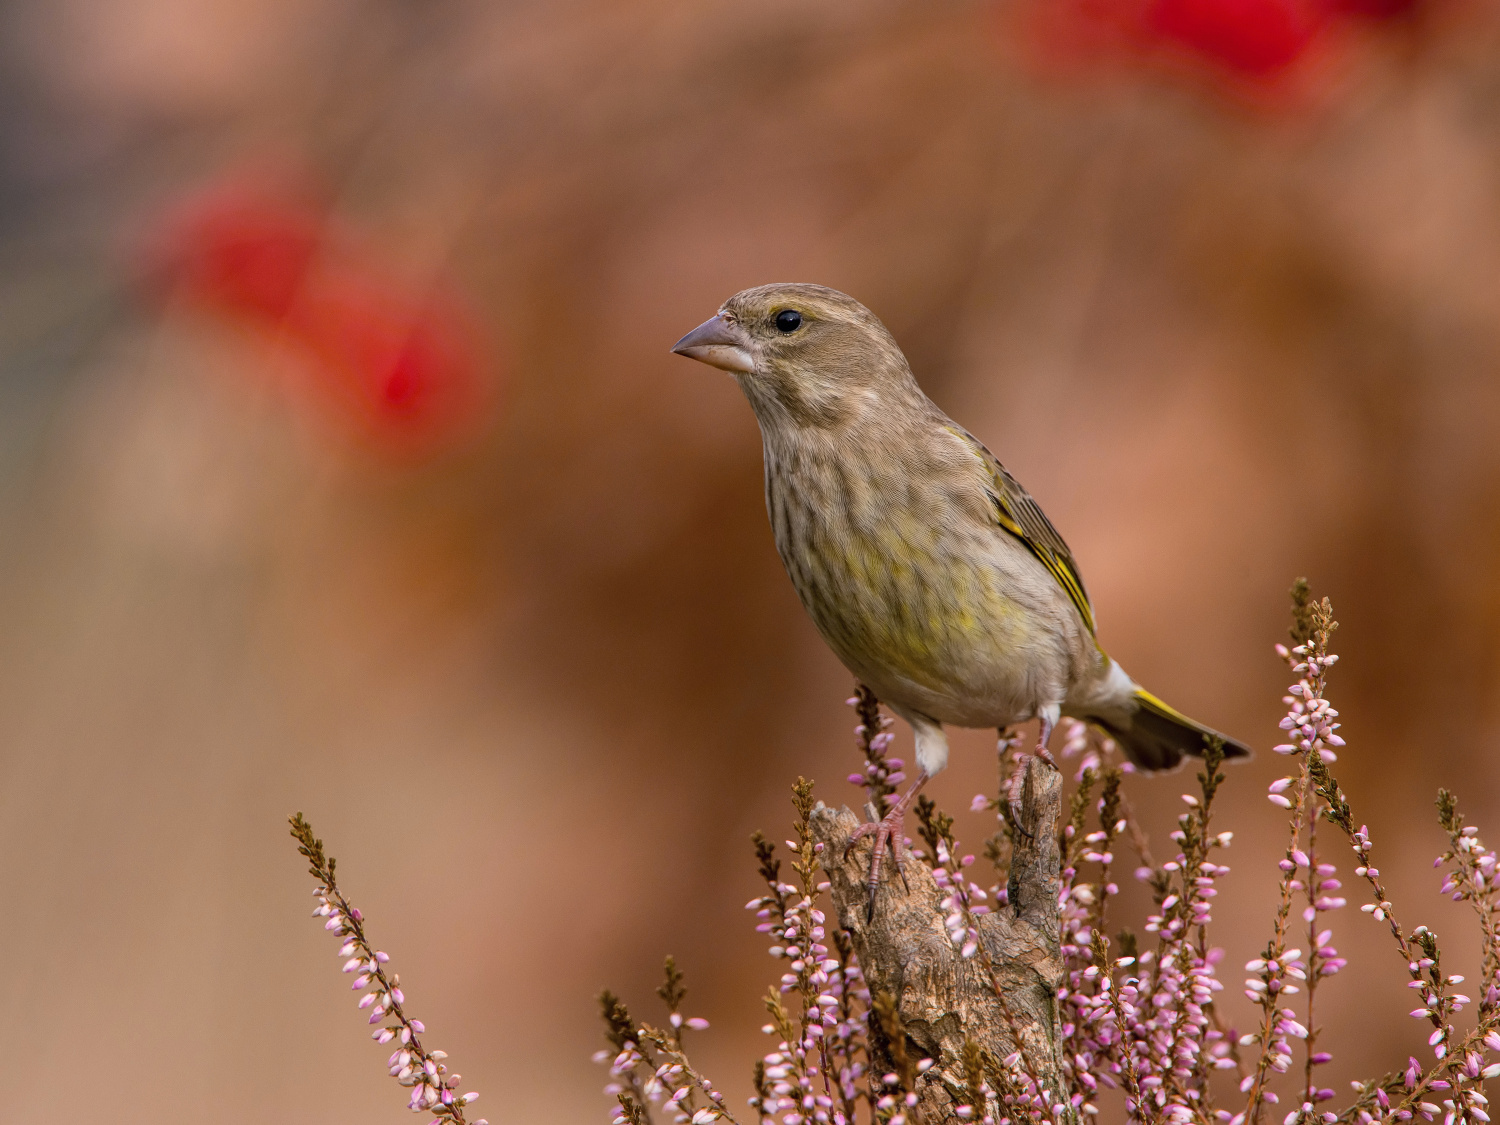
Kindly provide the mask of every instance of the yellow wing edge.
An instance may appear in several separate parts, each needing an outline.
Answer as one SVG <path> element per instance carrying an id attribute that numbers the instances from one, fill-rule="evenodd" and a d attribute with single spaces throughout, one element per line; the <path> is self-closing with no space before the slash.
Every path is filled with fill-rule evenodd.
<path id="1" fill-rule="evenodd" d="M 1020 540 L 1060 583 L 1082 618 L 1090 635 L 1096 635 L 1096 625 L 1093 610 L 1077 575 L 1070 566 L 1044 545 L 1036 542 L 1025 530 L 1015 517 L 1003 495 L 1003 489 L 989 492 L 995 510 L 997 521 L 1003 530 Z M 994 471 L 970 443 L 973 439 L 959 431 L 950 428 L 982 463 L 994 478 Z"/>
<path id="2" fill-rule="evenodd" d="M 1054 557 L 1047 558 L 1033 548 L 1033 550 L 1064 587 L 1065 591 L 1079 612 L 1090 634 L 1095 635 L 1096 629 L 1093 611 L 1078 579 L 1070 567 Z"/>

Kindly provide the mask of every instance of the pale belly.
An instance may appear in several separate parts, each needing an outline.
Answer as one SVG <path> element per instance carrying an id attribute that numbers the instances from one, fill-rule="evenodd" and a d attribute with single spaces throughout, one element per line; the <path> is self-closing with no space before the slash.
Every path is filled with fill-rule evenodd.
<path id="1" fill-rule="evenodd" d="M 887 535 L 876 534 L 865 551 L 823 549 L 797 563 L 782 557 L 807 611 L 839 659 L 883 701 L 942 722 L 967 727 L 1002 727 L 1034 718 L 1042 707 L 1063 702 L 1080 679 L 1094 675 L 1092 638 L 1084 642 L 1082 622 L 1054 580 L 1027 550 L 998 531 L 988 540 L 916 546 L 893 527 Z"/>

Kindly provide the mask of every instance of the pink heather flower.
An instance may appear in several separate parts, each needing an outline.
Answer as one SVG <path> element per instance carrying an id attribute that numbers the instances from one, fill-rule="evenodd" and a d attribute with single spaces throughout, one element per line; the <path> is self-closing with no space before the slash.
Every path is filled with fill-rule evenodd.
<path id="1" fill-rule="evenodd" d="M 369 946 L 363 928 L 364 914 L 346 901 L 334 882 L 332 860 L 328 860 L 306 821 L 299 814 L 292 818 L 292 835 L 299 841 L 299 852 L 309 860 L 320 883 L 316 893 L 321 904 L 317 913 L 330 918 L 324 928 L 337 930 L 344 938 L 338 954 L 346 959 L 342 972 L 360 972 L 352 984 L 353 990 L 368 989 L 358 1002 L 358 1009 L 375 1008 L 369 1023 L 393 1022 L 372 1032 L 372 1038 L 383 1045 L 398 1037 L 402 1045 L 386 1062 L 393 1076 L 404 1085 L 414 1081 L 413 1074 L 419 1070 L 421 1079 L 414 1090 L 409 1103 L 414 1110 L 443 1103 L 437 1112 L 440 1125 L 467 1125 L 461 1106 L 478 1095 L 466 1095 L 462 1102 L 455 1102 L 444 1088 L 448 1078 L 444 1062 L 445 1052 L 425 1050 L 415 1036 L 425 1030 L 420 1021 L 407 1019 L 401 1008 L 404 998 L 395 984 L 397 977 L 387 977 L 383 968 L 390 956 Z"/>

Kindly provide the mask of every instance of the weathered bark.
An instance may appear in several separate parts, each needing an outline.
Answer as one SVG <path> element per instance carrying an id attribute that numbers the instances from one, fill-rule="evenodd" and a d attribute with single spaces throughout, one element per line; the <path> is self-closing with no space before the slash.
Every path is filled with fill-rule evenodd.
<path id="1" fill-rule="evenodd" d="M 868 921 L 866 878 L 872 853 L 868 836 L 845 855 L 848 839 L 860 821 L 847 807 L 836 812 L 820 804 L 810 817 L 814 839 L 820 843 L 839 923 L 849 933 L 873 997 L 885 994 L 894 998 L 909 1057 L 935 1059 L 935 1064 L 916 1080 L 920 1120 L 925 1125 L 957 1119 L 952 1108 L 965 1101 L 965 1040 L 972 1040 L 985 1054 L 988 1070 L 1020 1048 L 1028 1070 L 1056 1095 L 1063 1093 L 1056 994 L 1063 973 L 1059 958 L 1059 864 L 1058 831 L 1063 781 L 1056 770 L 1034 757 L 1025 762 L 1016 817 L 1018 827 L 1008 885 L 1009 905 L 977 919 L 984 951 L 965 960 L 946 932 L 940 892 L 926 864 L 907 862 L 907 890 L 893 870 L 881 883 L 872 919 Z M 883 1046 L 892 1069 L 903 1044 Z M 880 1047 L 878 1028 L 871 1036 Z"/>

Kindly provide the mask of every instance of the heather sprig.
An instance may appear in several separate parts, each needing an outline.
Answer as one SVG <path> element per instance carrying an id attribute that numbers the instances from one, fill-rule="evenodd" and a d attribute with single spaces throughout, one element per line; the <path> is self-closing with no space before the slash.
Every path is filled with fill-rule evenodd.
<path id="1" fill-rule="evenodd" d="M 1346 906 L 1346 899 L 1336 894 L 1342 887 L 1334 864 L 1322 861 L 1317 850 L 1318 817 L 1314 816 L 1308 823 L 1308 841 L 1305 853 L 1292 857 L 1306 872 L 1305 890 L 1307 905 L 1303 910 L 1308 948 L 1305 973 L 1306 1001 L 1304 1024 L 1308 1033 L 1304 1040 L 1304 1081 L 1302 1106 L 1306 1109 L 1333 1098 L 1335 1090 L 1316 1085 L 1316 1068 L 1331 1061 L 1331 1053 L 1316 1049 L 1321 1030 L 1315 1022 L 1316 995 L 1320 981 L 1339 972 L 1347 964 L 1332 944 L 1332 929 L 1322 929 L 1322 915 Z M 1318 776 L 1315 772 L 1312 776 L 1316 786 Z"/>
<path id="2" fill-rule="evenodd" d="M 1336 733 L 1338 713 L 1325 698 L 1327 675 L 1339 658 L 1327 650 L 1336 625 L 1329 600 L 1313 601 L 1305 579 L 1299 579 L 1292 588 L 1294 646 L 1277 645 L 1277 651 L 1298 679 L 1284 699 L 1289 711 L 1279 724 L 1291 739 L 1273 749 L 1296 760 L 1297 772 L 1274 781 L 1269 788 L 1270 803 L 1290 810 L 1288 842 L 1283 859 L 1272 936 L 1263 954 L 1245 965 L 1254 976 L 1246 981 L 1247 995 L 1262 1008 L 1261 1027 L 1241 1039 L 1241 1046 L 1260 1044 L 1252 1071 L 1241 1083 L 1248 1096 L 1247 1108 L 1234 1121 L 1259 1121 L 1265 1104 L 1277 1102 L 1277 1095 L 1266 1087 L 1271 1073 L 1286 1073 L 1292 1063 L 1291 1039 L 1305 1041 L 1304 1091 L 1297 1114 L 1307 1118 L 1323 1092 L 1313 1087 L 1312 1068 L 1327 1061 L 1322 1052 L 1313 1052 L 1312 1009 L 1313 983 L 1338 968 L 1334 955 L 1320 956 L 1317 930 L 1311 934 L 1309 961 L 1303 961 L 1301 949 L 1288 949 L 1291 912 L 1296 892 L 1312 888 L 1307 922 L 1313 926 L 1320 898 L 1314 885 L 1333 881 L 1333 870 L 1319 871 L 1317 862 L 1301 845 L 1305 829 L 1313 841 L 1312 826 L 1323 801 L 1314 773 L 1333 760 L 1345 741 Z M 1310 982 L 1307 1024 L 1298 1020 L 1296 1011 L 1281 1001 L 1299 992 L 1302 982 Z M 1324 907 L 1331 910 L 1343 902 L 1321 895 Z M 1304 883 L 1296 873 L 1307 868 L 1308 880 Z"/>
<path id="3" fill-rule="evenodd" d="M 351 989 L 365 992 L 358 1004 L 359 1009 L 374 1008 L 368 1023 L 385 1025 L 372 1032 L 372 1038 L 383 1044 L 396 1040 L 398 1045 L 386 1062 L 392 1077 L 412 1091 L 408 1108 L 433 1114 L 433 1125 L 467 1125 L 463 1109 L 478 1098 L 477 1092 L 455 1095 L 461 1076 L 447 1072 L 445 1051 L 425 1049 L 419 1036 L 426 1031 L 422 1021 L 408 1017 L 398 975 L 386 973 L 389 955 L 372 947 L 365 934 L 363 914 L 341 893 L 335 878 L 336 860 L 326 854 L 322 841 L 316 838 L 300 811 L 290 818 L 291 834 L 298 842 L 298 852 L 309 860 L 309 873 L 319 882 L 313 893 L 319 904 L 312 914 L 325 919 L 325 928 L 344 940 L 338 955 L 346 959 L 342 971 L 357 974 Z M 482 1118 L 471 1125 L 488 1125 Z"/>
<path id="4" fill-rule="evenodd" d="M 1437 801 L 1440 823 L 1450 840 L 1450 848 L 1435 860 L 1434 867 L 1453 864 L 1440 892 L 1451 896 L 1454 901 L 1467 901 L 1475 912 L 1481 931 L 1481 977 L 1484 993 L 1480 1003 L 1481 1017 L 1493 1017 L 1500 1002 L 1500 926 L 1496 923 L 1500 910 L 1500 865 L 1495 852 L 1485 847 L 1478 837 L 1478 828 L 1464 825 L 1464 816 L 1458 811 L 1456 798 L 1447 790 L 1439 790 Z"/>
<path id="5" fill-rule="evenodd" d="M 1079 857 L 1084 852 L 1085 842 L 1083 831 L 1089 814 L 1089 797 L 1096 779 L 1096 772 L 1091 768 L 1086 768 L 1080 774 L 1077 787 L 1072 796 L 1069 815 L 1061 830 L 1060 849 L 1061 866 L 1065 872 L 1071 868 L 1076 869 Z"/>
<path id="6" fill-rule="evenodd" d="M 1495 976 L 1500 959 L 1500 942 L 1493 919 L 1496 909 L 1495 856 L 1479 839 L 1476 827 L 1465 826 L 1453 795 L 1441 789 L 1436 802 L 1441 826 L 1449 835 L 1450 849 L 1435 859 L 1434 867 L 1453 864 L 1441 890 L 1458 901 L 1470 901 L 1479 919 L 1482 940 L 1481 967 L 1483 991 L 1476 1027 L 1460 1039 L 1450 1019 L 1470 1002 L 1467 996 L 1449 991 L 1465 980 L 1461 975 L 1443 973 L 1437 935 L 1420 925 L 1407 940 L 1395 919 L 1377 870 L 1370 866 L 1371 843 L 1367 827 L 1351 830 L 1348 815 L 1329 817 L 1348 831 L 1361 866 L 1355 871 L 1370 883 L 1376 901 L 1362 909 L 1387 922 L 1407 964 L 1411 987 L 1423 1002 L 1409 1014 L 1434 1026 L 1427 1042 L 1435 1061 L 1425 1068 L 1413 1057 L 1404 1071 L 1371 1082 L 1356 1084 L 1357 1102 L 1338 1119 L 1351 1121 L 1410 1120 L 1415 1114 L 1431 1120 L 1441 1113 L 1447 1121 L 1488 1121 L 1487 1100 L 1480 1085 L 1483 1080 L 1500 1076 L 1500 1063 L 1485 1064 L 1490 1052 L 1500 1051 L 1500 985 Z M 1343 798 L 1336 782 L 1329 776 L 1323 785 L 1342 804 Z M 1442 1098 L 1441 1104 L 1427 1099 Z"/>
<path id="7" fill-rule="evenodd" d="M 663 983 L 656 992 L 668 1009 L 669 1029 L 660 1029 L 634 1021 L 624 1003 L 606 989 L 599 998 L 609 1048 L 595 1053 L 594 1061 L 609 1064 L 611 1079 L 604 1090 L 618 1101 L 613 1125 L 653 1125 L 653 1106 L 679 1125 L 704 1125 L 717 1120 L 736 1121 L 723 1105 L 723 1096 L 690 1064 L 682 1045 L 684 1029 L 706 1030 L 709 1022 L 697 1017 L 683 1018 L 679 1007 L 687 992 L 673 956 L 666 957 Z"/>
<path id="8" fill-rule="evenodd" d="M 1118 891 L 1107 875 L 1113 858 L 1110 848 L 1120 829 L 1117 783 L 1120 771 L 1112 769 L 1105 779 L 1104 794 L 1097 802 L 1101 829 L 1078 838 L 1077 799 L 1069 826 L 1082 844 L 1077 853 L 1065 846 L 1061 853 L 1063 866 L 1060 897 L 1060 951 L 1066 975 L 1059 993 L 1065 1064 L 1074 1082 L 1091 1099 L 1101 1085 L 1112 1089 L 1123 1081 L 1129 1091 L 1138 1089 L 1132 1054 L 1119 1055 L 1120 1012 L 1103 927 L 1105 897 Z M 1100 873 L 1097 883 L 1079 882 L 1078 862 L 1099 863 Z"/>
<path id="9" fill-rule="evenodd" d="M 1207 928 L 1211 920 L 1211 899 L 1217 894 L 1216 881 L 1229 873 L 1229 867 L 1214 863 L 1209 858 L 1213 851 L 1230 845 L 1232 833 L 1213 833 L 1210 826 L 1215 795 L 1226 776 L 1218 771 L 1224 760 L 1223 742 L 1213 737 L 1205 744 L 1199 796 L 1183 795 L 1190 810 L 1179 817 L 1179 827 L 1171 837 L 1182 849 L 1174 860 L 1162 866 L 1177 876 L 1176 891 L 1161 902 L 1159 965 L 1173 957 L 1183 993 L 1175 1006 L 1170 1052 L 1175 1089 L 1185 1104 L 1194 1103 L 1204 1113 L 1212 1108 L 1209 1070 L 1233 1067 L 1224 1032 L 1213 1025 L 1213 994 L 1223 987 L 1213 971 L 1214 957 L 1207 943 Z M 1148 932 L 1157 918 L 1148 919 Z"/>
<path id="10" fill-rule="evenodd" d="M 764 1120 L 779 1120 L 784 1125 L 801 1125 L 806 1121 L 843 1125 L 853 1123 L 859 1102 L 878 1098 L 863 1082 L 869 1070 L 867 1023 L 870 1002 L 862 974 L 847 939 L 829 937 L 825 911 L 818 905 L 829 886 L 817 871 L 823 846 L 811 837 L 810 818 L 814 803 L 812 783 L 801 777 L 793 788 L 794 836 L 786 841 L 797 883 L 784 882 L 774 845 L 757 832 L 752 839 L 767 892 L 745 904 L 761 919 L 756 928 L 772 937 L 771 956 L 788 961 L 787 970 L 765 1001 L 770 1020 L 763 1030 L 777 1038 L 777 1047 L 765 1056 L 756 1074 L 766 1088 L 756 1096 L 754 1106 Z M 878 715 L 872 715 L 867 730 L 879 725 Z M 784 998 L 797 1000 L 791 1011 Z"/>
<path id="11" fill-rule="evenodd" d="M 735 1122 L 733 1115 L 725 1108 L 723 1095 L 715 1089 L 711 1082 L 692 1066 L 681 1046 L 681 1024 L 674 1025 L 671 1030 L 661 1030 L 642 1023 L 639 1032 L 641 1040 L 655 1047 L 661 1054 L 654 1076 L 663 1086 L 671 1091 L 663 1103 L 664 1108 L 673 1114 L 674 1121 L 702 1125 L 718 1120 Z M 707 1022 L 695 1019 L 689 1023 L 696 1028 L 707 1028 Z M 707 1103 L 701 1107 L 695 1103 L 700 1094 Z"/>
<path id="12" fill-rule="evenodd" d="M 645 1060 L 638 1046 L 639 1034 L 625 1003 L 606 989 L 599 997 L 602 1018 L 605 1024 L 605 1035 L 611 1049 L 594 1053 L 594 1061 L 610 1064 L 611 1082 L 604 1087 L 606 1093 L 616 1098 L 618 1105 L 616 1120 L 632 1125 L 647 1125 L 651 1120 L 648 1096 L 641 1078 L 640 1067 Z"/>
<path id="13" fill-rule="evenodd" d="M 1104 774 L 1102 795 L 1098 803 L 1100 830 L 1087 836 L 1084 841 L 1087 848 L 1082 857 L 1085 861 L 1099 864 L 1099 869 L 1093 892 L 1092 925 L 1102 933 L 1107 925 L 1107 907 L 1110 896 L 1118 894 L 1118 887 L 1111 879 L 1111 866 L 1114 860 L 1113 850 L 1118 837 L 1128 824 L 1123 817 L 1120 788 L 1124 773 L 1117 767 L 1110 767 Z"/>
<path id="14" fill-rule="evenodd" d="M 1293 639 L 1306 638 L 1292 649 L 1277 648 L 1301 680 L 1292 689 L 1292 708 L 1282 725 L 1292 734 L 1292 744 L 1277 749 L 1303 756 L 1304 776 L 1323 805 L 1323 817 L 1346 833 L 1356 857 L 1355 874 L 1367 883 L 1374 899 L 1360 908 L 1376 921 L 1386 923 L 1422 1003 L 1409 1014 L 1433 1025 L 1428 1043 L 1438 1063 L 1424 1076 L 1413 1059 L 1402 1080 L 1409 1094 L 1390 1112 L 1397 1121 L 1410 1116 L 1412 1106 L 1425 1115 L 1423 1105 L 1440 1108 L 1417 1099 L 1429 1089 L 1454 1091 L 1445 1103 L 1451 1111 L 1456 1106 L 1471 1120 L 1485 1120 L 1470 1094 L 1483 1098 L 1482 1093 L 1470 1090 L 1479 1070 L 1479 1058 L 1453 1049 L 1454 1029 L 1450 1019 L 1468 1003 L 1468 997 L 1449 991 L 1463 976 L 1442 974 L 1436 934 L 1421 925 L 1407 939 L 1373 861 L 1373 845 L 1367 825 L 1354 828 L 1352 812 L 1341 788 L 1326 767 L 1344 741 L 1335 733 L 1337 714 L 1323 697 L 1326 675 L 1338 657 L 1327 652 L 1328 638 L 1337 626 L 1327 599 L 1312 603 L 1300 582 L 1294 589 L 1294 602 L 1299 602 Z M 1311 1067 L 1327 1059 L 1327 1052 L 1313 1053 L 1310 1041 L 1302 1115 L 1310 1119 L 1314 1103 L 1332 1096 L 1332 1091 L 1313 1089 Z M 1451 797 L 1439 791 L 1439 819 L 1452 838 L 1464 839 L 1462 825 Z M 1321 867 L 1311 855 L 1289 851 L 1288 859 L 1309 869 L 1310 878 L 1318 878 Z M 1496 955 L 1495 931 L 1481 923 L 1487 966 Z M 1343 898 L 1312 897 L 1309 913 L 1344 905 Z M 1323 976 L 1342 967 L 1342 960 L 1332 957 L 1322 962 Z M 1368 1112 L 1362 1098 L 1385 1084 L 1363 1086 L 1359 1112 Z M 1338 889 L 1338 882 L 1322 878 L 1319 889 Z M 1456 844 L 1448 856 L 1438 857 L 1439 866 L 1463 847 Z M 1333 1113 L 1323 1113 L 1325 1122 L 1338 1119 Z M 1309 979 L 1310 994 L 1319 973 Z M 1305 1039 L 1312 1040 L 1311 1019 Z M 1314 953 L 1326 943 L 1316 940 Z"/>
<path id="15" fill-rule="evenodd" d="M 872 691 L 863 684 L 858 684 L 854 695 L 845 702 L 855 708 L 859 719 L 855 732 L 856 740 L 865 762 L 862 772 L 850 774 L 848 779 L 852 784 L 866 789 L 875 820 L 884 817 L 889 810 L 900 783 L 905 780 L 903 759 L 887 758 L 884 754 L 894 739 L 892 731 L 894 720 L 882 714 L 879 703 Z"/>
<path id="16" fill-rule="evenodd" d="M 1172 860 L 1140 872 L 1152 888 L 1156 911 L 1147 917 L 1144 930 L 1157 936 L 1157 948 L 1119 959 L 1119 967 L 1133 970 L 1110 1000 L 1119 1026 L 1119 1050 L 1130 1056 L 1130 1070 L 1114 1059 L 1113 1072 L 1126 1080 L 1127 1104 L 1140 1120 L 1201 1121 L 1212 1115 L 1210 1071 L 1235 1067 L 1230 1036 L 1215 1020 L 1213 994 L 1223 988 L 1214 971 L 1220 952 L 1208 947 L 1206 937 L 1216 882 L 1230 870 L 1208 858 L 1217 849 L 1229 846 L 1232 834 L 1211 832 L 1212 808 L 1223 775 L 1217 771 L 1223 760 L 1222 745 L 1211 743 L 1205 747 L 1205 769 L 1198 774 L 1199 793 L 1182 795 L 1187 808 L 1171 838 L 1180 848 Z"/>

